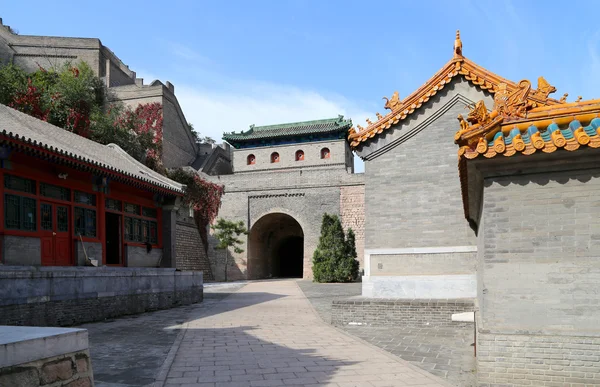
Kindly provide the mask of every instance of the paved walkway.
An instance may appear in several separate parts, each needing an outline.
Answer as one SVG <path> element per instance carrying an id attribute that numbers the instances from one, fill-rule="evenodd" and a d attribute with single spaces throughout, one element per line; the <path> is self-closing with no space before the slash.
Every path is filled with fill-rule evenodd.
<path id="1" fill-rule="evenodd" d="M 446 386 L 444 381 L 400 359 L 324 323 L 316 313 L 294 280 L 252 282 L 212 307 L 204 315 L 200 314 L 183 326 L 185 330 L 176 342 L 164 368 L 165 386 L 285 386 L 289 385 L 318 386 Z"/>
<path id="2" fill-rule="evenodd" d="M 204 285 L 204 302 L 176 308 L 128 316 L 100 322 L 86 324 L 79 327 L 88 330 L 93 371 L 96 387 L 135 387 L 147 385 L 154 382 L 169 352 L 179 335 L 183 323 L 202 313 L 206 314 L 216 304 L 242 287 L 244 283 L 219 283 Z"/>
<path id="3" fill-rule="evenodd" d="M 475 361 L 472 344 L 474 340 L 473 328 L 471 324 L 458 324 L 446 327 L 406 327 L 401 325 L 381 327 L 367 326 L 342 326 L 341 329 L 411 363 L 428 372 L 446 379 L 455 386 L 468 387 L 476 386 Z M 331 309 L 333 300 L 361 294 L 361 283 L 330 284 L 324 283 L 316 283 L 306 280 L 299 280 L 298 285 L 325 322 L 331 323 Z"/>

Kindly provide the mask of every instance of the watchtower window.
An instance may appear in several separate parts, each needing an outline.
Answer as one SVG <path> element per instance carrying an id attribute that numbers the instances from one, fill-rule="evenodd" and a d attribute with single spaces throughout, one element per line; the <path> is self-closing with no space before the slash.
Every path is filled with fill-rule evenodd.
<path id="1" fill-rule="evenodd" d="M 296 150 L 296 158 L 295 156 L 296 161 L 303 161 L 304 159 L 304 152 L 302 150 L 298 150 L 297 152 Z"/>
<path id="2" fill-rule="evenodd" d="M 321 159 L 326 159 L 330 158 L 330 150 L 327 148 L 323 148 L 321 151 Z"/>
<path id="3" fill-rule="evenodd" d="M 278 153 L 276 152 L 275 152 L 271 154 L 271 163 L 276 163 L 280 161 L 280 157 Z"/>
<path id="4" fill-rule="evenodd" d="M 254 155 L 253 154 L 249 154 L 251 155 L 248 155 L 247 160 L 247 165 L 254 165 L 256 161 L 256 159 Z"/>

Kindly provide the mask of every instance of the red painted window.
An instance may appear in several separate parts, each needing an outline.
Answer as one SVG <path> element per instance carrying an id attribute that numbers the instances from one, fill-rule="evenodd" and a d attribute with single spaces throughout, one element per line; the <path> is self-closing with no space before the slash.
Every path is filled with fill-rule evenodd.
<path id="1" fill-rule="evenodd" d="M 275 152 L 271 154 L 271 163 L 276 163 L 280 161 L 280 157 L 278 153 L 276 152 Z"/>
<path id="2" fill-rule="evenodd" d="M 298 150 L 297 152 L 296 150 L 296 158 L 295 156 L 296 161 L 303 161 L 304 159 L 304 152 L 302 150 Z"/>
<path id="3" fill-rule="evenodd" d="M 323 148 L 321 151 L 321 157 L 322 159 L 326 159 L 330 158 L 330 150 L 327 148 Z"/>
<path id="4" fill-rule="evenodd" d="M 256 161 L 256 159 L 254 155 L 253 154 L 249 154 L 251 155 L 248 155 L 247 160 L 247 165 L 254 165 Z"/>

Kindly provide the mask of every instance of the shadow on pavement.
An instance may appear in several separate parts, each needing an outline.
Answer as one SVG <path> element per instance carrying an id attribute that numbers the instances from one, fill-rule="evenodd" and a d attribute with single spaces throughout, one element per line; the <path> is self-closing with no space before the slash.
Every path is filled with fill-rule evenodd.
<path id="1" fill-rule="evenodd" d="M 275 294 L 247 293 L 239 297 L 239 302 L 228 302 L 225 307 L 220 307 L 217 312 L 213 307 L 235 292 L 230 290 L 222 292 L 205 293 L 203 302 L 186 306 L 134 315 L 93 323 L 84 324 L 78 328 L 88 329 L 91 358 L 95 381 L 102 387 L 141 386 L 154 382 L 164 361 L 184 323 L 189 321 L 208 317 L 216 313 L 220 313 L 283 297 Z"/>
<path id="2" fill-rule="evenodd" d="M 345 374 L 341 367 L 349 368 L 358 362 L 347 361 L 316 355 L 314 349 L 295 349 L 265 340 L 250 332 L 255 331 L 260 335 L 260 330 L 250 326 L 242 326 L 233 328 L 203 329 L 190 328 L 186 331 L 184 340 L 179 348 L 178 353 L 167 377 L 167 383 L 216 383 L 220 386 L 261 385 L 281 386 L 290 384 L 299 385 L 326 384 L 334 375 L 338 378 Z"/>

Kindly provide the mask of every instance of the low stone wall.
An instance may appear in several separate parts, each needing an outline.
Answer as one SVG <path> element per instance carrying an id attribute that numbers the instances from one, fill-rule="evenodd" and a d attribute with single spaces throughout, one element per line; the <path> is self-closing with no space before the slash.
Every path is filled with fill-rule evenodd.
<path id="1" fill-rule="evenodd" d="M 66 326 L 132 314 L 167 308 L 199 302 L 203 300 L 203 278 L 201 272 L 181 272 L 174 269 L 163 268 L 59 267 L 14 267 L 0 266 L 0 324 L 9 325 Z"/>
<path id="2" fill-rule="evenodd" d="M 29 327 L 16 327 L 0 326 L 0 386 L 36 387 L 40 386 L 57 387 L 93 387 L 93 374 L 89 355 L 87 331 L 82 329 L 49 328 Z"/>
<path id="3" fill-rule="evenodd" d="M 332 304 L 332 324 L 340 326 L 349 324 L 356 325 L 389 326 L 419 327 L 454 326 L 461 323 L 452 322 L 451 315 L 457 313 L 470 312 L 474 310 L 474 300 L 469 299 L 443 300 L 423 300 L 417 299 L 413 300 L 399 299 L 376 299 L 360 297 L 353 297 L 340 300 L 334 300 Z"/>
<path id="4" fill-rule="evenodd" d="M 600 337 L 564 336 L 508 334 L 496 334 L 477 332 L 477 377 L 479 386 L 584 386 L 600 384 Z"/>

